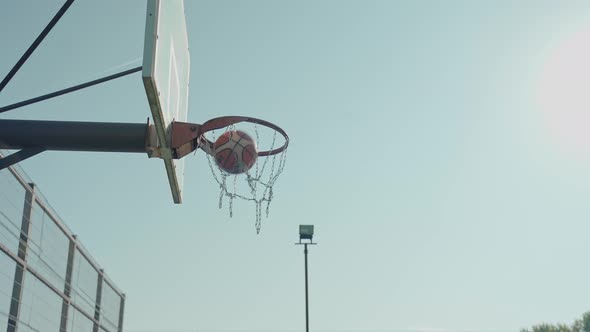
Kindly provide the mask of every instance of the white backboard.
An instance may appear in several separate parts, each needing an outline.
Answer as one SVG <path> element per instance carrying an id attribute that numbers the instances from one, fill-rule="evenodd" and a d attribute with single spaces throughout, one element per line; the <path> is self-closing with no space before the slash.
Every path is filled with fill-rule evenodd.
<path id="1" fill-rule="evenodd" d="M 187 122 L 190 66 L 190 58 L 183 0 L 148 0 L 143 60 L 142 77 L 158 138 L 160 149 L 160 154 L 163 159 L 174 202 L 181 203 L 184 172 L 184 161 L 172 159 L 170 126 L 173 121 Z"/>

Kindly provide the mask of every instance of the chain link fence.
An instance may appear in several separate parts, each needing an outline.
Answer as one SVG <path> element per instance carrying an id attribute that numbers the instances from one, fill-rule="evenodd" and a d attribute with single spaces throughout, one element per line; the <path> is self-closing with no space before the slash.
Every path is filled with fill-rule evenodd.
<path id="1" fill-rule="evenodd" d="M 4 324 L 8 332 L 49 331 L 97 331 L 122 332 L 125 296 L 107 276 L 50 206 L 34 184 L 18 166 L 13 166 L 0 171 L 0 330 Z M 0 150 L 0 158 L 5 155 Z"/>

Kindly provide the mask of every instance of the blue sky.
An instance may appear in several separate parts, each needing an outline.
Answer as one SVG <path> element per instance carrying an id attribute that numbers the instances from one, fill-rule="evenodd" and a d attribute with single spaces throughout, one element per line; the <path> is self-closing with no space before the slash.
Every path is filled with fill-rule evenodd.
<path id="1" fill-rule="evenodd" d="M 590 120 L 587 88 L 590 75 L 590 3 L 580 1 L 186 1 L 186 15 L 191 53 L 190 122 L 201 123 L 213 117 L 237 114 L 258 117 L 281 125 L 291 137 L 287 167 L 275 187 L 275 199 L 260 235 L 256 235 L 254 205 L 236 202 L 234 217 L 217 208 L 218 191 L 202 152 L 187 157 L 183 205 L 173 205 L 161 161 L 138 154 L 47 152 L 21 163 L 57 211 L 127 296 L 125 326 L 127 331 L 284 331 L 304 329 L 303 250 L 295 245 L 298 224 L 315 224 L 318 244 L 310 253 L 310 326 L 319 331 L 453 330 L 512 331 L 543 321 L 569 323 L 588 309 L 590 268 L 587 262 L 590 179 Z M 73 6 L 0 96 L 1 106 L 142 64 L 145 1 L 78 1 Z M 5 118 L 145 123 L 150 113 L 139 73 L 115 81 L 0 115 Z M 6 73 L 61 5 L 62 1 L 26 1 L 5 3 L 0 14 L 0 73 Z"/>

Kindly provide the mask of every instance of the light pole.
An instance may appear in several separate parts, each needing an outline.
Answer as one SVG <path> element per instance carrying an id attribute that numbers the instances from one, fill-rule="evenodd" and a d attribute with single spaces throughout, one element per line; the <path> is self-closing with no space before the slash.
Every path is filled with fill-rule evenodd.
<path id="1" fill-rule="evenodd" d="M 304 245 L 305 269 L 305 300 L 306 322 L 306 332 L 309 332 L 309 311 L 308 290 L 308 277 L 307 256 L 308 252 L 307 245 L 316 245 L 316 243 L 313 243 L 314 225 L 299 225 L 299 242 L 295 245 Z M 309 240 L 309 242 L 302 242 L 302 240 Z"/>

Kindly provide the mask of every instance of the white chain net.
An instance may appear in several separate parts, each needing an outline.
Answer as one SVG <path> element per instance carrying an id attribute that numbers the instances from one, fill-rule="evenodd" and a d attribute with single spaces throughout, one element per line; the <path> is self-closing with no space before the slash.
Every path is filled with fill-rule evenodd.
<path id="1" fill-rule="evenodd" d="M 283 171 L 286 162 L 287 152 L 287 148 L 285 150 L 277 154 L 270 156 L 258 156 L 257 160 L 252 168 L 243 174 L 228 174 L 219 167 L 215 161 L 213 156 L 207 155 L 208 163 L 214 178 L 218 184 L 220 189 L 219 198 L 219 208 L 223 208 L 223 202 L 226 198 L 229 203 L 229 215 L 233 218 L 233 202 L 235 198 L 254 202 L 256 207 L 256 220 L 255 225 L 257 234 L 260 234 L 262 219 L 262 211 L 264 207 L 266 217 L 269 217 L 270 204 L 274 196 L 273 186 Z M 258 125 L 254 124 L 253 127 L 255 134 L 258 151 L 275 149 L 278 137 L 283 137 L 273 130 L 271 142 L 269 146 L 261 146 L 261 136 Z M 207 138 L 213 142 L 217 139 L 215 130 L 207 132 Z M 230 125 L 223 130 L 225 132 L 237 129 L 235 125 Z M 240 127 L 240 130 L 246 131 Z"/>

